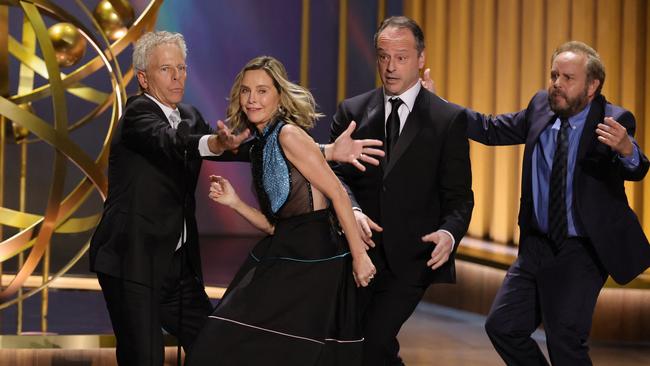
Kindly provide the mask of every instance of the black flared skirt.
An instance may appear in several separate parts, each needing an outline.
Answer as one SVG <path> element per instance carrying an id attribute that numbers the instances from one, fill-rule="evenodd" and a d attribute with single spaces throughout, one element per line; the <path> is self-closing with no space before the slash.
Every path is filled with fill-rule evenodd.
<path id="1" fill-rule="evenodd" d="M 220 303 L 208 320 L 188 354 L 187 365 L 193 366 L 208 365 L 238 366 L 242 365 L 357 365 L 361 364 L 362 340 L 356 303 L 356 288 L 352 275 L 351 259 L 346 241 L 335 229 L 328 210 L 322 210 L 282 220 L 276 224 L 275 234 L 265 238 L 256 245 L 236 275 Z"/>

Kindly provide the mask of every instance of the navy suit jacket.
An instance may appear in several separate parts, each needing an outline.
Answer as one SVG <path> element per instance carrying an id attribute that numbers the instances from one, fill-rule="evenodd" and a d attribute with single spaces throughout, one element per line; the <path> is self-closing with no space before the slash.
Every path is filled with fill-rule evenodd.
<path id="1" fill-rule="evenodd" d="M 422 87 L 394 148 L 389 165 L 382 161 L 379 167 L 368 165 L 364 173 L 347 164 L 334 164 L 334 171 L 343 183 L 354 206 L 360 207 L 367 216 L 384 228 L 383 232 L 372 234 L 377 247 L 370 250 L 369 254 L 378 267 L 385 265 L 399 278 L 407 283 L 427 285 L 433 282 L 455 282 L 455 252 L 468 227 L 474 202 L 471 187 L 471 172 L 469 156 L 469 145 L 466 134 L 467 122 L 463 109 L 443 100 Z M 374 139 L 385 140 L 385 114 L 383 90 L 380 88 L 343 101 L 340 105 L 332 123 L 331 140 L 335 140 L 348 126 L 352 119 L 358 123 L 352 137 L 356 139 Z M 432 243 L 422 243 L 421 237 L 439 229 L 445 229 L 453 235 L 456 245 L 448 262 L 435 271 L 425 265 L 433 249 Z"/>
<path id="2" fill-rule="evenodd" d="M 640 181 L 647 174 L 650 163 L 639 147 L 640 165 L 631 171 L 624 168 L 615 152 L 597 140 L 596 127 L 606 117 L 611 117 L 623 125 L 630 135 L 634 135 L 636 125 L 634 116 L 631 112 L 607 102 L 604 96 L 598 94 L 592 102 L 579 143 L 573 185 L 573 204 L 577 227 L 591 242 L 602 264 L 615 281 L 621 284 L 629 282 L 650 266 L 650 246 L 636 215 L 629 206 L 624 186 L 624 180 Z M 532 192 L 532 161 L 533 151 L 541 133 L 557 117 L 550 109 L 547 91 L 540 91 L 531 100 L 527 108 L 517 113 L 505 114 L 494 117 L 468 111 L 468 136 L 472 139 L 487 145 L 506 145 L 525 144 L 523 160 L 519 222 L 521 239 L 520 243 L 525 246 L 525 239 L 534 229 L 535 217 Z"/>

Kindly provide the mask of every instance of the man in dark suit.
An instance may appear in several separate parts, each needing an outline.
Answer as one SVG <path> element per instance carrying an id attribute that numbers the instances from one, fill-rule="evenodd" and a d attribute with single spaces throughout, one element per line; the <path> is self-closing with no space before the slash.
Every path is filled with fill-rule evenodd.
<path id="1" fill-rule="evenodd" d="M 599 56 L 590 46 L 580 42 L 569 42 L 561 46 L 553 53 L 549 90 L 537 93 L 524 111 L 492 117 L 469 112 L 468 137 L 488 145 L 504 145 L 525 144 L 519 217 L 520 243 L 518 258 L 508 271 L 487 318 L 486 330 L 497 351 L 508 365 L 548 365 L 546 359 L 530 335 L 543 322 L 550 358 L 553 365 L 591 365 L 587 343 L 596 299 L 609 273 L 617 283 L 627 283 L 650 266 L 650 247 L 636 216 L 628 204 L 623 180 L 641 180 L 646 174 L 650 164 L 634 140 L 635 120 L 631 112 L 607 102 L 601 91 L 605 77 L 605 70 Z"/>
<path id="2" fill-rule="evenodd" d="M 102 218 L 91 241 L 90 254 L 91 271 L 96 272 L 105 298 L 117 340 L 117 357 L 119 365 L 162 365 L 164 353 L 161 326 L 177 337 L 185 349 L 190 346 L 212 309 L 203 286 L 195 211 L 194 193 L 200 170 L 202 158 L 247 161 L 249 144 L 239 146 L 249 133 L 234 135 L 219 120 L 216 135 L 193 105 L 181 104 L 186 77 L 186 46 L 182 35 L 163 31 L 144 34 L 134 46 L 134 65 L 142 94 L 129 98 L 111 145 L 108 174 L 109 188 Z M 361 162 L 379 164 L 372 156 L 383 153 L 372 148 L 382 142 L 365 140 L 350 140 L 353 125 L 333 144 L 323 146 L 323 152 L 329 158 L 348 162 L 364 170 Z M 237 148 L 237 153 L 228 151 Z"/>
<path id="3" fill-rule="evenodd" d="M 90 254 L 91 270 L 96 272 L 103 291 L 117 340 L 117 357 L 119 365 L 163 365 L 163 343 L 161 327 L 178 336 L 181 344 L 186 347 L 191 343 L 211 310 L 211 305 L 202 285 L 194 193 L 201 164 L 200 156 L 216 155 L 239 145 L 246 135 L 233 136 L 220 123 L 220 134 L 216 136 L 194 107 L 181 103 L 186 75 L 185 57 L 186 47 L 182 35 L 166 32 L 156 32 L 143 35 L 134 47 L 134 66 L 142 94 L 129 98 L 111 145 L 108 174 L 109 188 L 102 219 L 91 241 Z M 188 137 L 180 136 L 175 129 L 181 122 L 189 125 Z M 179 316 L 179 301 L 182 301 L 182 325 Z"/>
<path id="4" fill-rule="evenodd" d="M 468 142 L 466 136 L 467 120 L 463 109 L 448 103 L 420 86 L 419 72 L 424 63 L 424 39 L 420 27 L 410 19 L 402 16 L 388 18 L 382 22 L 375 36 L 378 69 L 383 83 L 383 87 L 343 101 L 334 117 L 331 138 L 336 138 L 353 120 L 359 122 L 354 137 L 385 140 L 386 156 L 379 167 L 369 167 L 363 175 L 348 166 L 338 165 L 333 167 L 350 195 L 359 227 L 364 240 L 371 249 L 369 253 L 378 270 L 376 277 L 363 292 L 364 366 L 403 365 L 399 355 L 399 344 L 396 337 L 402 325 L 410 316 L 421 299 L 428 285 L 434 282 L 451 283 L 455 281 L 454 255 L 459 242 L 466 232 L 473 207 L 473 199 Z"/>

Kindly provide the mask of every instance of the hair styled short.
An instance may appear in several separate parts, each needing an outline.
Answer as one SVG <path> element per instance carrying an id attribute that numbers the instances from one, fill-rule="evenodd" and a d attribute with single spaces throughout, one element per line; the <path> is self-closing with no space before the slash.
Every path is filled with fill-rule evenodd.
<path id="1" fill-rule="evenodd" d="M 187 47 L 183 35 L 179 33 L 174 33 L 166 31 L 157 31 L 155 32 L 148 32 L 141 36 L 134 45 L 133 56 L 133 64 L 135 69 L 141 71 L 145 71 L 148 65 L 150 56 L 154 49 L 159 46 L 165 44 L 176 44 L 181 51 L 184 59 L 187 57 Z"/>
<path id="2" fill-rule="evenodd" d="M 379 34 L 387 28 L 391 27 L 400 28 L 404 28 L 410 30 L 415 38 L 418 55 L 422 53 L 425 47 L 424 35 L 422 30 L 418 24 L 413 20 L 405 16 L 394 16 L 384 19 L 378 28 L 374 36 L 374 45 L 376 50 Z"/>

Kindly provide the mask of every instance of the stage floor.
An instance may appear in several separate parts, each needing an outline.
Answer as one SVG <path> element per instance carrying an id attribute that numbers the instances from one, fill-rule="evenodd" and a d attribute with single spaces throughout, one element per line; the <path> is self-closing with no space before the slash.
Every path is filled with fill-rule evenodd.
<path id="1" fill-rule="evenodd" d="M 406 323 L 399 337 L 402 346 L 401 355 L 408 366 L 454 366 L 463 365 L 482 366 L 503 365 L 490 343 L 483 330 L 484 316 L 435 305 L 422 303 L 418 307 L 415 313 Z M 95 292 L 87 292 L 82 294 L 75 294 L 71 291 L 56 291 L 57 295 L 52 304 L 52 319 L 56 319 L 65 306 L 67 312 L 76 312 L 76 316 L 65 321 L 50 322 L 51 330 L 61 334 L 79 334 L 74 329 L 100 333 L 110 333 L 110 327 L 100 294 Z M 594 365 L 621 366 L 650 366 L 650 344 L 604 343 L 591 344 L 591 354 Z M 90 352 L 81 354 L 77 352 L 66 356 L 66 350 L 58 350 L 56 358 L 61 362 L 68 360 L 75 364 L 94 365 L 97 356 Z M 5 348 L 0 350 L 0 366 L 7 365 L 2 361 L 10 359 L 18 352 L 25 352 Z M 538 330 L 534 336 L 545 351 L 544 333 Z M 175 364 L 171 361 L 176 353 L 169 351 L 170 364 Z M 103 348 L 103 358 L 112 356 Z M 25 365 L 39 365 L 39 363 L 29 363 Z M 34 348 L 33 353 L 41 352 Z M 85 361 L 90 363 L 78 363 Z"/>
<path id="2" fill-rule="evenodd" d="M 475 314 L 431 304 L 421 303 L 414 314 L 406 323 L 399 337 L 402 346 L 401 354 L 407 366 L 424 366 L 437 365 L 444 366 L 461 365 L 484 366 L 503 365 L 502 361 L 494 350 L 483 328 L 485 317 Z M 592 342 L 590 354 L 594 365 L 613 366 L 645 366 L 650 365 L 650 342 L 643 344 L 615 343 Z M 547 354 L 543 331 L 536 331 L 533 336 L 541 346 L 545 354 Z"/>
<path id="3" fill-rule="evenodd" d="M 422 303 L 403 328 L 399 338 L 402 345 L 401 355 L 408 366 L 441 365 L 462 365 L 483 366 L 503 364 L 493 349 L 483 329 L 484 316 L 431 304 Z M 48 321 L 48 332 L 62 335 L 83 334 L 109 334 L 112 330 L 101 293 L 96 291 L 59 290 L 52 289 L 50 293 L 50 303 Z M 231 238 L 226 241 L 222 238 L 202 238 L 202 253 L 206 283 L 213 286 L 227 284 L 255 241 L 255 238 Z M 650 341 L 643 343 L 609 342 L 591 342 L 591 354 L 595 365 L 620 366 L 650 366 Z M 36 296 L 25 301 L 24 331 L 39 331 L 40 296 Z M 0 312 L 0 335 L 16 335 L 16 306 L 12 307 Z M 6 355 L 13 350 L 0 346 L 0 365 L 5 365 Z M 90 275 L 83 265 L 75 266 L 75 275 Z M 545 349 L 543 332 L 537 331 L 535 337 Z M 82 363 L 91 365 L 96 363 Z"/>

